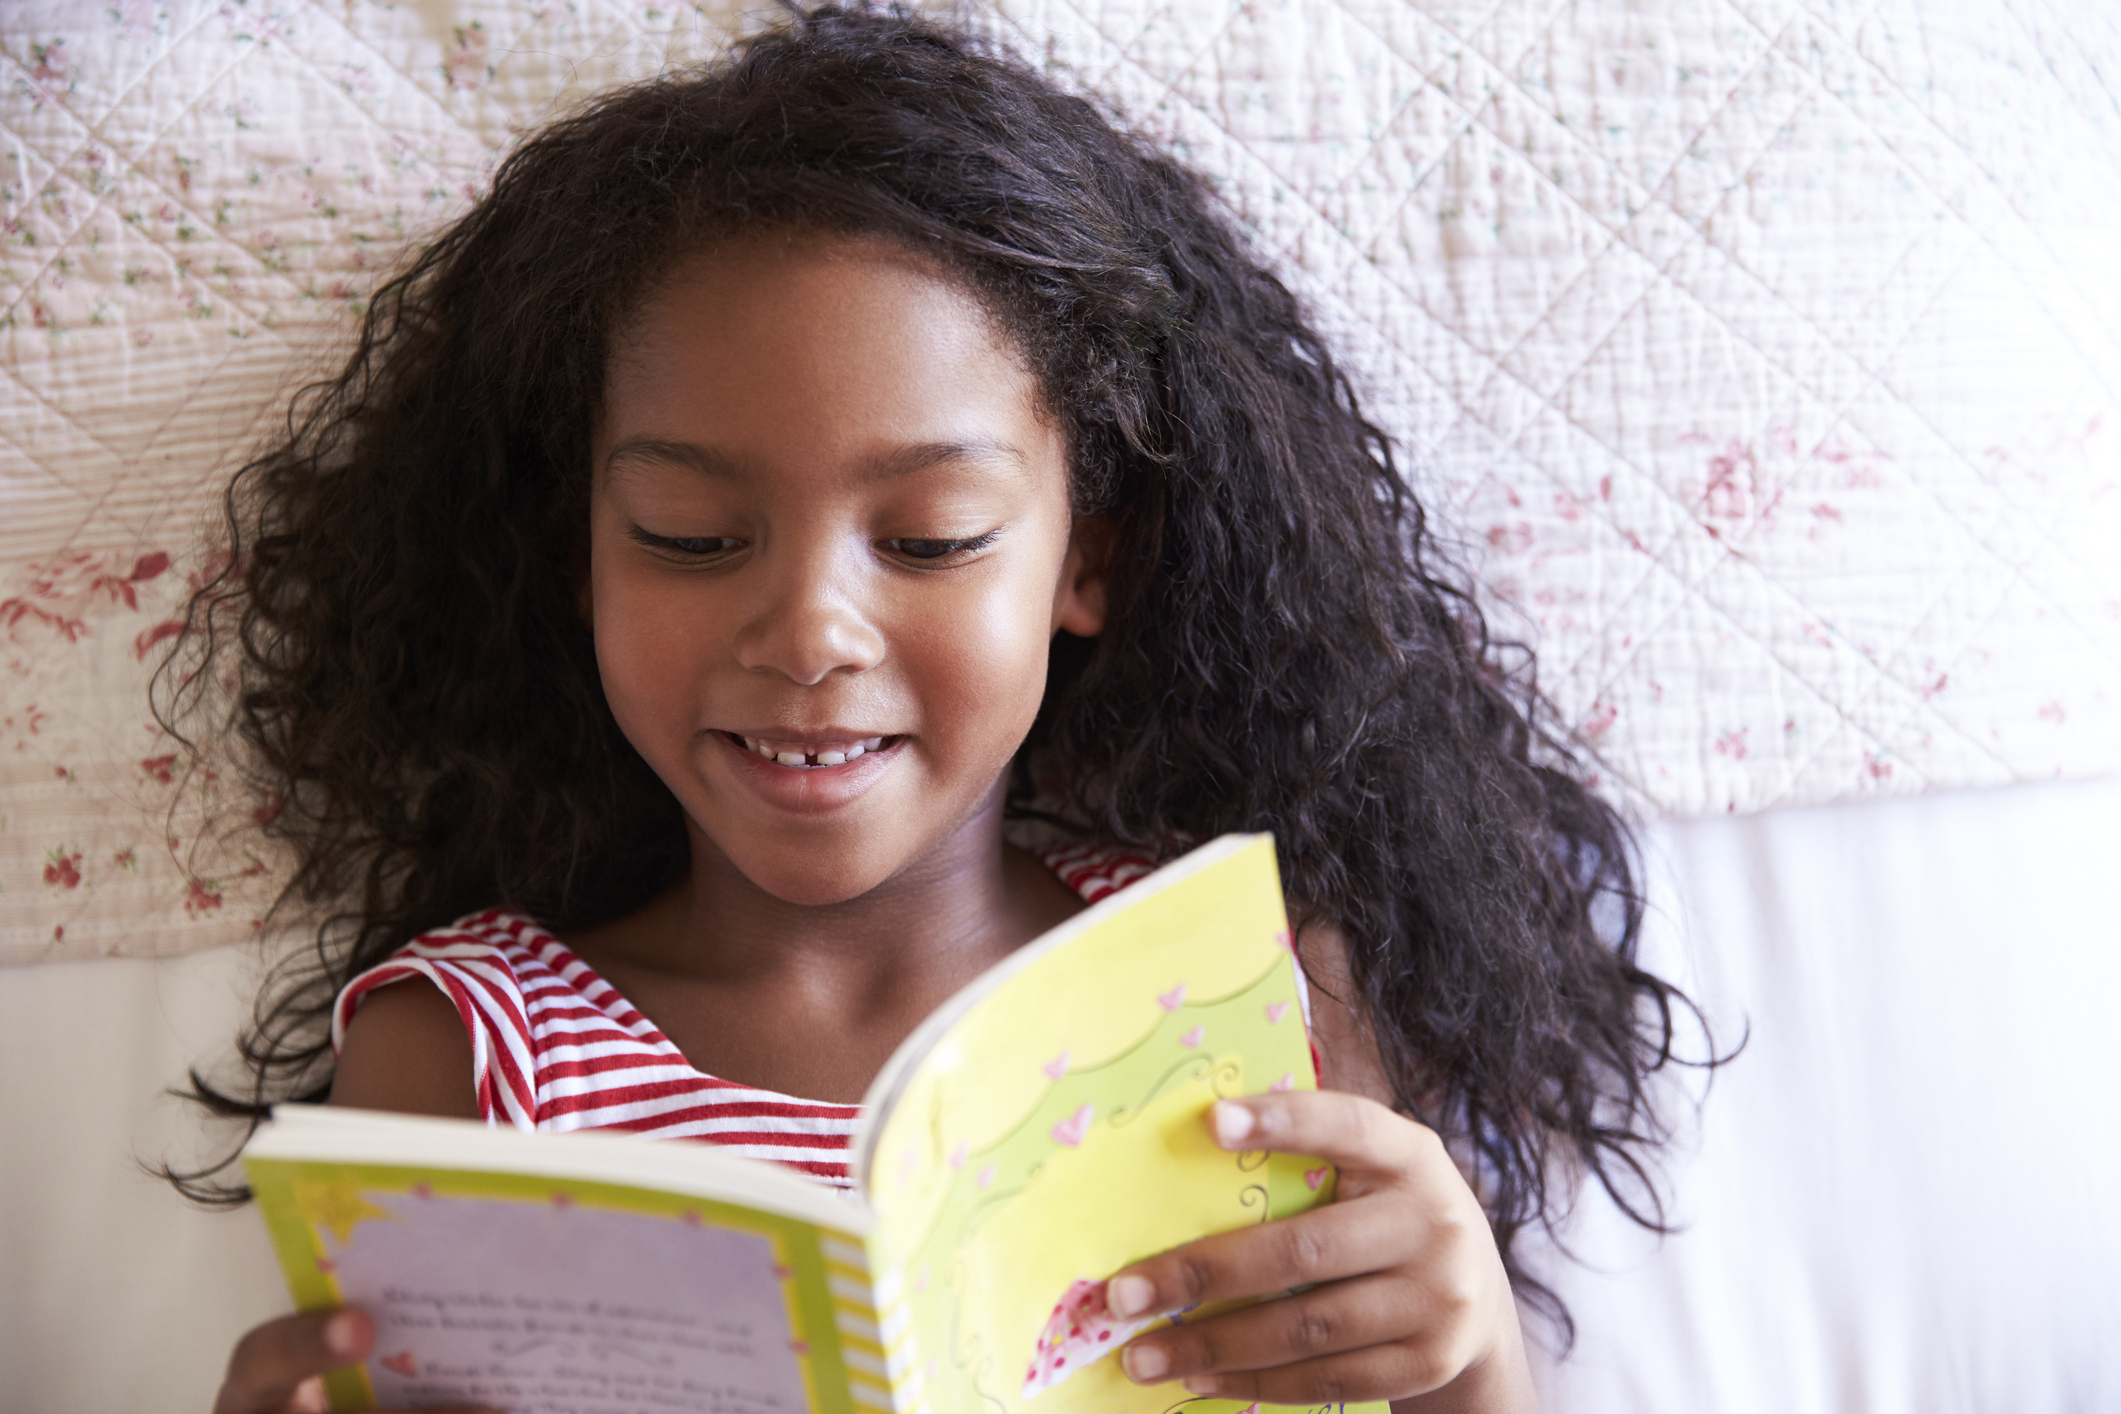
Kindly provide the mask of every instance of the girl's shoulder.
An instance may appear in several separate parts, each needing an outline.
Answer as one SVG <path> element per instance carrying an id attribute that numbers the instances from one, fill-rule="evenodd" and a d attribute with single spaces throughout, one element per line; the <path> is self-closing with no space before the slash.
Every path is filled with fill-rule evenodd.
<path id="1" fill-rule="evenodd" d="M 378 988 L 414 976 L 425 976 L 461 1002 L 460 992 L 471 988 L 484 1012 L 496 1007 L 519 1011 L 525 1007 L 525 986 L 565 985 L 571 977 L 587 970 L 556 936 L 527 914 L 496 908 L 469 914 L 445 926 L 421 933 L 377 964 L 356 975 L 340 992 L 333 1010 L 332 1033 L 335 1049 L 343 1039 L 345 1029 L 364 998 Z"/>
<path id="2" fill-rule="evenodd" d="M 539 1036 L 559 1017 L 606 1013 L 616 994 L 539 921 L 514 910 L 494 908 L 467 915 L 445 926 L 422 933 L 353 978 L 340 990 L 331 1015 L 331 1045 L 338 1054 L 357 1010 L 370 995 L 395 983 L 423 977 L 449 998 L 474 1046 L 474 1084 L 482 1118 L 501 1119 L 520 1128 L 535 1128 L 539 1103 L 535 1081 Z"/>

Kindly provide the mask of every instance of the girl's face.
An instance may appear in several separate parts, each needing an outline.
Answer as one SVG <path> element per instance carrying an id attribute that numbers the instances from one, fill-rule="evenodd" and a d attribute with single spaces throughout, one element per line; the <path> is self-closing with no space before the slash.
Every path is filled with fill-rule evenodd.
<path id="1" fill-rule="evenodd" d="M 1049 641 L 1057 628 L 1092 635 L 1102 626 L 1102 588 L 1073 532 L 1064 437 L 1017 350 L 965 289 L 885 241 L 812 236 L 740 241 L 688 259 L 647 301 L 613 355 L 594 443 L 589 606 L 603 685 L 622 731 L 685 807 L 697 835 L 761 888 L 792 903 L 831 904 L 864 894 L 981 820 L 991 829 L 1001 777 L 1032 722 L 1043 693 Z"/>

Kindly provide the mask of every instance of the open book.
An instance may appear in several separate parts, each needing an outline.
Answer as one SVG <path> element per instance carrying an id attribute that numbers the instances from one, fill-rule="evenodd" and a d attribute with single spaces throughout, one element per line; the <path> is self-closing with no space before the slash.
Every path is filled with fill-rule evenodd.
<path id="1" fill-rule="evenodd" d="M 1272 844 L 1266 835 L 1220 838 L 1084 911 L 980 976 L 909 1036 L 871 1085 L 853 1144 L 856 1193 L 828 1189 L 791 1171 L 696 1144 L 597 1133 L 531 1135 L 472 1123 L 284 1105 L 246 1148 L 244 1163 L 298 1308 L 359 1304 L 375 1315 L 379 1340 L 369 1362 L 328 1377 L 335 1409 L 482 1401 L 515 1414 L 1059 1414 L 1092 1409 L 1119 1414 L 1230 1414 L 1238 1405 L 1130 1383 L 1109 1354 L 1152 1322 L 1120 1320 L 1104 1309 L 1102 1279 L 1130 1262 L 1199 1236 L 1298 1212 L 1331 1197 L 1330 1168 L 1297 1156 L 1226 1153 L 1213 1146 L 1203 1115 L 1215 1098 L 1316 1084 Z"/>

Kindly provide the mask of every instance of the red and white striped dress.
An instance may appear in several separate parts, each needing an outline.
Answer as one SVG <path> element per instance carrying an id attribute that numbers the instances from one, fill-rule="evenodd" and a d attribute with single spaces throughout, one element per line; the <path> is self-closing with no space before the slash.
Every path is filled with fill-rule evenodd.
<path id="1" fill-rule="evenodd" d="M 834 1186 L 851 1186 L 846 1153 L 859 1106 L 818 1102 L 743 1085 L 695 1070 L 655 1025 L 545 928 L 520 913 L 490 909 L 421 935 L 344 987 L 334 1007 L 332 1039 L 335 1054 L 362 999 L 376 988 L 416 976 L 430 979 L 453 1000 L 472 1040 L 475 1090 L 486 1123 L 542 1132 L 613 1127 L 657 1138 L 682 1138 L 722 1145 L 742 1155 L 780 1162 Z M 1038 851 L 1038 858 L 1090 904 L 1151 872 L 1152 861 L 1111 847 L 1072 845 Z"/>

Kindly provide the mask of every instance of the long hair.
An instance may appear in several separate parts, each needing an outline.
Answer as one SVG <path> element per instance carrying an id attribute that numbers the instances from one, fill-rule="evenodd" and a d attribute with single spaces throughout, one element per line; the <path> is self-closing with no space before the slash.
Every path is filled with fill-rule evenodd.
<path id="1" fill-rule="evenodd" d="M 490 192 L 375 294 L 344 372 L 302 394 L 280 439 L 239 471 L 227 497 L 228 569 L 201 591 L 157 694 L 167 723 L 232 671 L 231 727 L 298 863 L 282 901 L 322 912 L 315 945 L 270 984 L 242 1044 L 252 1080 L 232 1093 L 193 1075 L 196 1097 L 254 1125 L 272 1101 L 329 1089 L 328 1012 L 337 988 L 414 935 L 484 906 L 520 908 L 564 933 L 626 914 L 672 883 L 687 863 L 679 807 L 621 736 L 604 699 L 576 596 L 585 570 L 590 430 L 615 332 L 674 259 L 746 228 L 802 228 L 883 236 L 929 256 L 974 291 L 1021 347 L 1068 438 L 1073 501 L 1116 526 L 1104 633 L 1056 640 L 1046 698 L 1012 775 L 1011 809 L 1153 851 L 1237 829 L 1274 832 L 1296 916 L 1338 929 L 1401 1110 L 1437 1128 L 1474 1173 L 1513 1281 L 1567 1319 L 1518 1259 L 1517 1234 L 1557 1214 L 1586 1174 L 1645 1226 L 1662 1227 L 1645 1161 L 1662 1135 L 1646 1078 L 1672 1058 L 1679 993 L 1635 962 L 1642 908 L 1630 836 L 1551 730 L 1525 661 L 1509 672 L 1335 357 L 1202 179 L 1020 63 L 964 34 L 904 15 L 826 7 L 798 13 L 706 66 L 614 92 L 527 139 L 502 165 Z M 210 1170 L 174 1177 L 196 1197 L 240 1201 Z"/>

